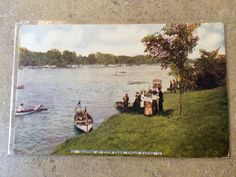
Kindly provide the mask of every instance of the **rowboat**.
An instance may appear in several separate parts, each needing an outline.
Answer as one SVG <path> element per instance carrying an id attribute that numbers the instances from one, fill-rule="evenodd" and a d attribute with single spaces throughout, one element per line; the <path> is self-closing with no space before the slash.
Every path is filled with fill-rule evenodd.
<path id="1" fill-rule="evenodd" d="M 74 126 L 78 129 L 86 133 L 90 132 L 92 130 L 93 126 L 93 120 L 90 114 L 85 111 L 79 111 L 81 112 L 76 112 L 74 118 Z"/>
<path id="2" fill-rule="evenodd" d="M 26 87 L 23 85 L 19 85 L 15 88 L 20 89 L 24 89 Z"/>
<path id="3" fill-rule="evenodd" d="M 25 109 L 22 111 L 16 111 L 15 116 L 20 116 L 32 114 L 38 112 L 45 111 L 49 109 L 47 107 L 43 107 L 41 106 L 37 108 L 31 108 Z"/>
<path id="4" fill-rule="evenodd" d="M 116 109 L 121 112 L 132 112 L 133 110 L 133 105 L 132 107 L 133 103 L 129 104 L 127 109 L 125 111 L 124 107 L 124 103 L 121 101 L 116 101 L 115 104 Z"/>
<path id="5" fill-rule="evenodd" d="M 126 76 L 126 72 L 123 71 L 119 72 L 116 71 L 114 75 L 113 73 L 113 76 Z"/>
<path id="6" fill-rule="evenodd" d="M 128 85 L 141 84 L 147 83 L 144 81 L 128 81 Z"/>
<path id="7" fill-rule="evenodd" d="M 124 109 L 124 105 L 122 101 L 117 101 L 116 104 L 116 109 L 122 112 Z"/>

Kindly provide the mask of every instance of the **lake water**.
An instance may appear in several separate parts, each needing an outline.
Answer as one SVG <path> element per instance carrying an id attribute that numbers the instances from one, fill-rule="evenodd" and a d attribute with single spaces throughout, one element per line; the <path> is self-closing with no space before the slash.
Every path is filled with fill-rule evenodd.
<path id="1" fill-rule="evenodd" d="M 26 89 L 16 90 L 16 106 L 23 102 L 25 107 L 42 104 L 50 108 L 49 110 L 23 116 L 17 116 L 15 119 L 15 138 L 14 149 L 16 154 L 32 154 L 36 155 L 43 154 L 50 154 L 54 150 L 56 146 L 64 142 L 67 139 L 77 136 L 81 133 L 74 128 L 73 123 L 74 109 L 79 99 L 83 107 L 87 106 L 87 111 L 91 114 L 94 119 L 95 128 L 99 126 L 106 118 L 118 113 L 114 106 L 116 101 L 122 100 L 125 93 L 129 93 L 130 101 L 134 101 L 135 92 L 144 89 L 148 89 L 152 84 L 152 80 L 157 78 L 162 80 L 162 86 L 164 91 L 166 90 L 172 77 L 169 76 L 167 70 L 161 70 L 160 66 L 156 65 L 142 65 L 140 66 L 124 66 L 104 67 L 84 66 L 74 69 L 22 69 L 18 70 L 18 85 L 24 84 Z M 146 83 L 138 84 L 127 84 L 133 81 L 141 81 Z"/>

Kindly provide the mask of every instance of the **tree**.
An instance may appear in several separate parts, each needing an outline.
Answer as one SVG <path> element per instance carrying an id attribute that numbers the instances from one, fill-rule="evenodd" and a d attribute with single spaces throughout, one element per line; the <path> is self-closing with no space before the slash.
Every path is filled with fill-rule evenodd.
<path id="1" fill-rule="evenodd" d="M 219 47 L 218 49 L 210 51 L 208 51 L 201 49 L 200 52 L 201 55 L 199 59 L 194 63 L 195 77 L 196 87 L 199 89 L 208 89 L 223 85 L 226 83 L 226 60 L 225 55 L 219 55 Z"/>
<path id="2" fill-rule="evenodd" d="M 19 64 L 25 66 L 27 66 L 29 62 L 30 56 L 30 51 L 28 49 L 24 48 L 20 48 L 20 52 L 19 53 L 20 59 Z"/>
<path id="3" fill-rule="evenodd" d="M 55 49 L 51 49 L 53 50 L 48 50 L 46 54 L 46 57 L 47 55 L 49 61 L 48 64 L 51 65 L 56 65 L 58 67 L 63 67 L 64 65 L 62 58 L 62 54 L 59 50 Z"/>
<path id="4" fill-rule="evenodd" d="M 62 57 L 63 56 L 64 63 L 69 65 L 76 64 L 76 54 L 77 53 L 73 52 L 67 50 L 64 50 L 63 53 Z"/>
<path id="5" fill-rule="evenodd" d="M 116 56 L 112 54 L 106 53 L 97 52 L 95 55 L 96 60 L 96 64 L 106 64 L 104 65 L 112 64 L 116 64 L 116 60 L 117 58 Z"/>
<path id="6" fill-rule="evenodd" d="M 177 78 L 179 82 L 179 92 L 180 96 L 179 99 L 180 111 L 180 115 L 182 115 L 183 103 L 182 95 L 185 89 L 184 85 L 192 78 L 188 78 L 189 67 L 187 63 L 188 55 L 193 52 L 194 47 L 196 46 L 199 39 L 195 32 L 197 28 L 198 28 L 200 24 L 194 23 L 192 24 L 169 24 L 162 28 L 161 32 L 149 35 L 143 38 L 142 41 L 146 47 L 145 52 L 149 52 L 153 57 L 156 57 L 160 59 L 162 69 L 170 68 L 171 70 L 170 74 Z"/>
<path id="7" fill-rule="evenodd" d="M 95 54 L 89 54 L 86 60 L 86 64 L 96 64 L 97 62 L 97 58 L 96 60 Z"/>

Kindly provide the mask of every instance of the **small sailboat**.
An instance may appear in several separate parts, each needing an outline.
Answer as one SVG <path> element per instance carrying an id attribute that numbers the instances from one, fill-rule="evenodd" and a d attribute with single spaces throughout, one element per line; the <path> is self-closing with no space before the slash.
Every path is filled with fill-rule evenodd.
<path id="1" fill-rule="evenodd" d="M 86 107 L 84 111 L 81 110 L 80 101 L 77 106 L 77 107 L 74 117 L 74 126 L 78 129 L 86 133 L 90 132 L 93 128 L 93 119 L 91 115 L 87 112 Z"/>

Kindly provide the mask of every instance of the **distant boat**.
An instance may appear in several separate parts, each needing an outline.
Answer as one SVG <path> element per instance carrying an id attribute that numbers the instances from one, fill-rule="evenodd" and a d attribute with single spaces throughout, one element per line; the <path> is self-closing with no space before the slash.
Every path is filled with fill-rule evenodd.
<path id="1" fill-rule="evenodd" d="M 22 111 L 16 111 L 16 115 L 15 113 L 16 116 L 20 116 L 32 114 L 37 112 L 49 110 L 48 109 L 47 107 L 40 106 L 37 108 L 31 108 L 25 109 Z"/>
<path id="2" fill-rule="evenodd" d="M 67 65 L 67 68 L 73 68 L 71 69 L 79 68 L 79 65 Z"/>
<path id="3" fill-rule="evenodd" d="M 86 133 L 90 132 L 93 128 L 93 119 L 90 114 L 85 111 L 79 111 L 81 112 L 76 112 L 74 116 L 74 126 L 78 129 Z"/>
<path id="4" fill-rule="evenodd" d="M 123 72 L 117 72 L 116 70 L 115 74 L 112 75 L 117 76 L 126 76 L 126 72 L 122 71 Z"/>
<path id="5" fill-rule="evenodd" d="M 20 89 L 24 89 L 26 87 L 23 85 L 19 85 L 15 88 Z"/>
<path id="6" fill-rule="evenodd" d="M 130 85 L 137 84 L 143 84 L 147 82 L 144 81 L 128 81 L 129 86 Z"/>

